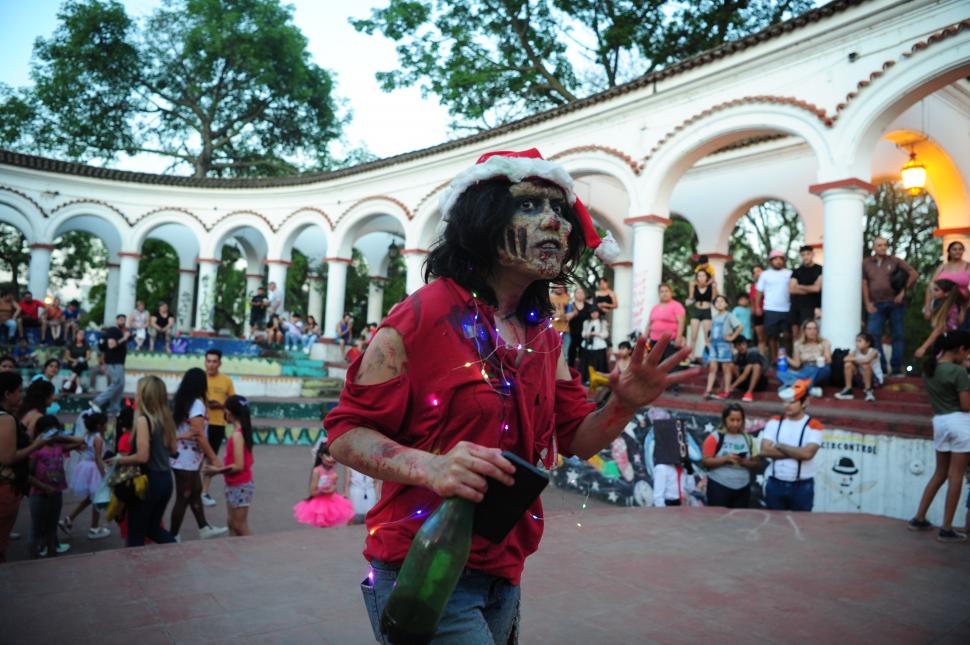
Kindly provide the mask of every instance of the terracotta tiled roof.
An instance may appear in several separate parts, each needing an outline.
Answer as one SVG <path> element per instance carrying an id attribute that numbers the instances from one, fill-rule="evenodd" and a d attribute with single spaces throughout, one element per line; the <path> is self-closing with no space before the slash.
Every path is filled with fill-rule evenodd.
<path id="1" fill-rule="evenodd" d="M 538 113 L 493 129 L 426 148 L 339 170 L 278 177 L 250 178 L 202 178 L 146 173 L 104 168 L 4 150 L 0 150 L 0 164 L 40 170 L 50 172 L 117 181 L 170 186 L 223 189 L 280 187 L 328 181 L 351 175 L 372 171 L 474 144 L 573 112 L 649 86 L 654 83 L 703 66 L 822 20 L 864 3 L 868 0 L 834 0 L 782 23 L 777 24 L 744 38 L 717 47 L 610 89 L 556 108 Z"/>

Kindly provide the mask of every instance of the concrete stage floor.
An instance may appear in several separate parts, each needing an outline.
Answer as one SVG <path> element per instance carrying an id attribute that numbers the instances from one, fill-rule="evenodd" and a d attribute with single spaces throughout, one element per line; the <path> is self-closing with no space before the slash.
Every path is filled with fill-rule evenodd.
<path id="1" fill-rule="evenodd" d="M 521 643 L 753 642 L 900 643 L 970 643 L 970 544 L 940 545 L 931 533 L 910 533 L 901 521 L 865 515 L 772 513 L 757 510 L 603 508 L 549 514 L 541 550 L 528 561 L 523 582 Z M 7 643 L 238 643 L 373 643 L 358 586 L 367 569 L 361 556 L 362 526 L 288 532 L 139 549 L 103 551 L 71 557 L 0 565 L 0 642 Z"/>

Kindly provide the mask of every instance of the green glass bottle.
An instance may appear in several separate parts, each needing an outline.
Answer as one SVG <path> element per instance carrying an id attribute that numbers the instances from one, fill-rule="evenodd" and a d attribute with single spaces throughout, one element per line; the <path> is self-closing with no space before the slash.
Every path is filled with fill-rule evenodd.
<path id="1" fill-rule="evenodd" d="M 439 507 L 425 522 L 413 539 L 381 618 L 381 629 L 394 645 L 415 645 L 429 643 L 451 595 L 467 562 L 471 546 L 475 503 L 463 498 L 453 497 L 444 500 Z"/>

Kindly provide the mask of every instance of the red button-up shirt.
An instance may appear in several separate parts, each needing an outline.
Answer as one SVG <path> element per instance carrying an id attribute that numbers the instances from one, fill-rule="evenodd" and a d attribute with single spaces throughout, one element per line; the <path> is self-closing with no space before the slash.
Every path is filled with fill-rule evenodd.
<path id="1" fill-rule="evenodd" d="M 379 385 L 361 385 L 354 382 L 362 358 L 350 367 L 338 406 L 329 413 L 324 422 L 331 444 L 353 427 L 373 428 L 402 445 L 438 454 L 446 453 L 462 440 L 510 451 L 531 463 L 553 467 L 557 451 L 569 456 L 572 440 L 582 420 L 594 409 L 574 370 L 569 381 L 555 379 L 561 347 L 560 335 L 545 320 L 528 328 L 522 350 L 501 346 L 493 353 L 496 336 L 494 310 L 449 279 L 438 279 L 414 293 L 381 324 L 396 330 L 402 337 L 407 357 L 406 373 Z M 389 562 L 402 562 L 416 532 L 441 499 L 429 489 L 385 481 L 380 501 L 366 516 L 368 532 L 363 556 Z M 519 582 L 526 557 L 536 551 L 544 528 L 541 502 L 537 500 L 500 545 L 474 535 L 468 567 Z"/>

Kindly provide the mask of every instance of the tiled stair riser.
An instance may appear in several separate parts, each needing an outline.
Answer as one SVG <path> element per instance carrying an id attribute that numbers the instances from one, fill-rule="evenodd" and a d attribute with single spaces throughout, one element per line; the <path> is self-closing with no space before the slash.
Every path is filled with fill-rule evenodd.
<path id="1" fill-rule="evenodd" d="M 301 396 L 303 386 L 302 379 L 297 378 L 277 376 L 267 377 L 241 375 L 233 377 L 234 386 L 237 393 L 247 397 L 269 397 L 292 398 Z M 177 372 L 149 372 L 137 370 L 126 370 L 125 387 L 125 393 L 134 394 L 139 379 L 148 374 L 153 374 L 161 378 L 165 383 L 167 389 L 170 394 L 176 390 L 182 378 L 182 374 Z M 107 379 L 102 376 L 97 379 L 96 388 L 99 392 L 107 387 Z"/>
<path id="2" fill-rule="evenodd" d="M 183 372 L 193 367 L 204 367 L 204 354 L 189 354 L 179 355 L 152 353 L 130 353 L 126 362 L 126 369 L 147 370 L 174 371 Z M 278 376 L 283 374 L 283 365 L 276 359 L 253 357 L 223 356 L 221 371 L 227 374 L 234 375 Z"/>

